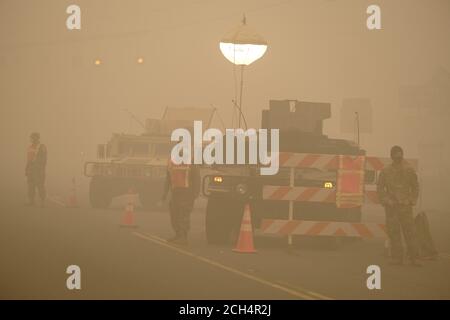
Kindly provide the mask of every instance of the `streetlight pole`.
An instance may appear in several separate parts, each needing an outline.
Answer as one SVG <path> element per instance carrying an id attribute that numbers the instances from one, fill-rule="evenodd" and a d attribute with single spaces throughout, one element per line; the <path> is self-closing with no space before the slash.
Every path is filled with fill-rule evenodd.
<path id="1" fill-rule="evenodd" d="M 359 113 L 357 112 L 355 112 L 356 127 L 357 139 L 357 143 L 359 147 L 360 145 L 360 126 Z"/>

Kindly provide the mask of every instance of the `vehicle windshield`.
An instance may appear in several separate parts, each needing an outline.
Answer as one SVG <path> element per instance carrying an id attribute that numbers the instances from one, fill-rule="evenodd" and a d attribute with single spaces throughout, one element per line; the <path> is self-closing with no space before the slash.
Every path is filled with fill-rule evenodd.
<path id="1" fill-rule="evenodd" d="M 139 142 L 139 143 L 123 142 L 119 143 L 119 154 L 123 155 L 138 156 L 145 156 L 149 154 L 149 144 L 147 143 L 143 143 Z"/>

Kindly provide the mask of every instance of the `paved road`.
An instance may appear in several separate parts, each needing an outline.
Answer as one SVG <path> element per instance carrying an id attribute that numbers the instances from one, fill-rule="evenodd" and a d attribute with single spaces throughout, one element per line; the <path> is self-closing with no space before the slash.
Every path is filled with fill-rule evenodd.
<path id="1" fill-rule="evenodd" d="M 449 215 L 437 212 L 429 213 L 437 243 L 443 253 L 438 261 L 426 263 L 422 268 L 389 266 L 383 255 L 383 240 L 361 241 L 343 244 L 338 250 L 326 250 L 310 246 L 291 252 L 285 249 L 286 240 L 258 237 L 256 241 L 258 254 L 243 255 L 232 252 L 230 247 L 206 246 L 203 229 L 204 221 L 204 211 L 201 207 L 196 209 L 192 216 L 192 230 L 189 248 L 174 247 L 164 241 L 171 233 L 167 212 L 160 211 L 150 212 L 136 210 L 137 229 L 126 229 L 118 227 L 123 212 L 119 198 L 109 210 L 92 210 L 84 201 L 78 209 L 62 208 L 57 192 L 51 194 L 52 200 L 46 208 L 27 208 L 22 205 L 22 198 L 17 196 L 17 192 L 11 192 L 10 197 L 5 197 L 0 208 L 0 298 L 50 299 L 54 298 L 87 299 L 314 299 L 450 299 L 450 258 Z M 73 264 L 81 267 L 82 290 L 69 291 L 66 287 L 66 267 Z M 371 264 L 380 265 L 382 290 L 368 290 L 366 286 L 366 268 Z"/>

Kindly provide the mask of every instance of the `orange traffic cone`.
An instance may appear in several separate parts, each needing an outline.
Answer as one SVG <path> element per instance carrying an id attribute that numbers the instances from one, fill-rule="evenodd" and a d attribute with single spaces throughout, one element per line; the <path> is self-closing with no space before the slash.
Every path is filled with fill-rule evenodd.
<path id="1" fill-rule="evenodd" d="M 251 215 L 250 208 L 249 204 L 246 204 L 245 207 L 240 230 L 239 238 L 236 246 L 233 250 L 234 252 L 243 253 L 254 253 L 258 252 L 254 249 L 253 239 L 253 235 L 251 219 Z"/>
<path id="2" fill-rule="evenodd" d="M 77 208 L 78 206 L 77 196 L 76 193 L 76 187 L 75 178 L 72 178 L 72 185 L 71 192 L 67 201 L 66 206 L 66 207 L 73 208 Z"/>
<path id="3" fill-rule="evenodd" d="M 134 220 L 134 203 L 133 198 L 134 194 L 132 189 L 130 188 L 128 192 L 128 199 L 126 207 L 125 205 L 125 210 L 124 215 L 122 219 L 121 227 L 137 227 Z"/>

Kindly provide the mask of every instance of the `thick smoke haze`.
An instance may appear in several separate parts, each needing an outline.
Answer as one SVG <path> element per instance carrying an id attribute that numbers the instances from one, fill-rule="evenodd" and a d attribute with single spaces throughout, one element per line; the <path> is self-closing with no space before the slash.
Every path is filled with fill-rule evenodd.
<path id="1" fill-rule="evenodd" d="M 190 309 L 199 319 L 205 300 L 225 300 L 210 316 L 221 315 L 228 300 L 255 301 L 251 306 L 272 305 L 274 317 L 290 310 L 270 300 L 287 299 L 436 299 L 450 299 L 450 0 L 5 0 L 0 0 L 0 208 L 0 299 L 155 299 L 155 308 L 147 308 L 146 315 L 162 310 L 168 319 L 184 317 Z M 244 136 L 235 131 L 240 100 L 242 45 L 263 52 L 267 41 L 267 52 L 243 71 L 242 109 L 249 129 L 271 129 L 267 146 L 264 134 Z M 203 142 L 203 152 L 193 157 L 195 165 L 177 164 L 169 146 L 169 135 L 178 129 L 183 156 Z M 400 149 L 394 147 L 392 167 L 389 152 L 394 145 L 402 146 L 406 160 L 418 160 L 417 171 L 402 165 Z M 199 128 L 204 132 L 211 117 L 215 143 L 209 143 Z M 81 29 L 69 29 L 76 15 L 69 7 L 81 10 Z M 205 160 L 223 156 L 228 163 L 215 166 Z M 158 302 L 179 299 L 184 309 Z M 41 140 L 30 145 L 30 133 L 39 132 Z M 224 149 L 214 147 L 227 131 Z M 271 151 L 270 167 L 264 154 L 266 149 Z M 377 8 L 380 12 L 381 28 L 370 26 L 378 24 Z M 231 50 L 223 55 L 219 43 Z"/>
<path id="2" fill-rule="evenodd" d="M 82 174 L 83 161 L 95 158 L 96 144 L 106 142 L 112 132 L 141 133 L 141 128 L 124 109 L 134 114 L 140 119 L 160 117 L 165 106 L 216 106 L 227 126 L 231 126 L 232 104 L 236 91 L 238 72 L 219 52 L 219 41 L 224 34 L 239 23 L 245 12 L 249 24 L 269 42 L 268 51 L 262 59 L 246 69 L 243 102 L 245 114 L 251 127 L 259 127 L 261 110 L 268 107 L 268 99 L 294 99 L 332 103 L 332 118 L 325 122 L 325 132 L 331 137 L 355 139 L 355 135 L 341 132 L 340 112 L 343 100 L 349 98 L 370 99 L 372 110 L 372 132 L 361 134 L 361 145 L 372 155 L 387 156 L 390 147 L 395 144 L 403 145 L 407 157 L 420 158 L 425 201 L 428 206 L 449 206 L 444 194 L 448 193 L 450 153 L 448 124 L 450 101 L 450 2 L 446 0 L 422 1 L 418 0 L 376 1 L 382 8 L 382 31 L 369 31 L 366 27 L 366 8 L 373 2 L 362 0 L 331 1 L 317 0 L 294 1 L 272 0 L 190 1 L 157 1 L 133 0 L 126 4 L 119 0 L 77 1 L 82 13 L 82 27 L 80 31 L 68 31 L 65 25 L 67 8 L 73 1 L 43 1 L 0 0 L 0 86 L 2 166 L 3 187 L 24 186 L 25 152 L 30 132 L 39 131 L 49 151 L 47 180 L 49 189 L 67 185 L 74 175 L 86 184 Z M 403 87 L 431 88 L 431 96 L 432 103 L 401 106 Z M 94 65 L 95 59 L 101 59 L 101 66 Z M 144 59 L 142 64 L 137 63 L 138 58 Z M 213 125 L 220 126 L 216 118 Z"/>

